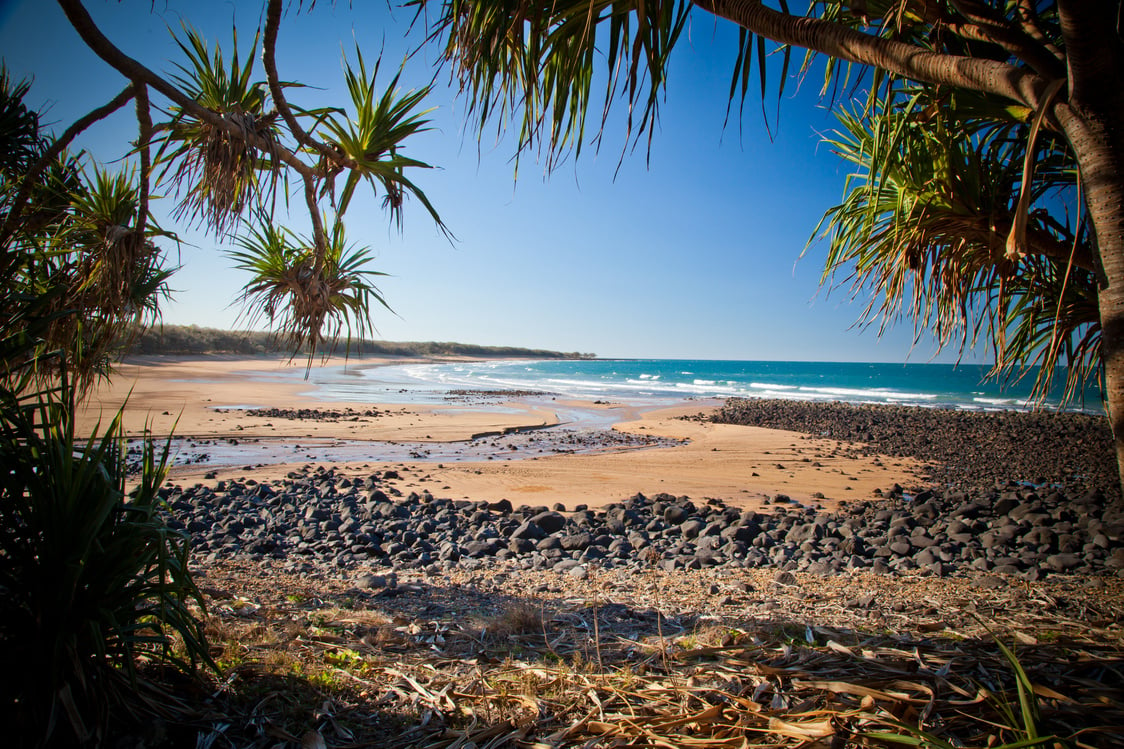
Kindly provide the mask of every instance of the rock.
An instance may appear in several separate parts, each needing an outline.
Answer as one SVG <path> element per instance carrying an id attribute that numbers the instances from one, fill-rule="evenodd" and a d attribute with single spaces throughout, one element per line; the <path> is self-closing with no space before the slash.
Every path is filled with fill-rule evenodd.
<path id="1" fill-rule="evenodd" d="M 1058 553 L 1046 557 L 1045 563 L 1053 570 L 1059 572 L 1064 572 L 1074 568 L 1082 564 L 1082 560 L 1078 555 L 1070 553 Z"/>
<path id="2" fill-rule="evenodd" d="M 397 587 L 397 580 L 395 576 L 389 576 L 369 574 L 358 576 L 355 581 L 355 587 L 361 590 L 377 590 L 387 588 L 393 588 Z"/>
<path id="3" fill-rule="evenodd" d="M 877 598 L 874 593 L 865 593 L 861 595 L 847 600 L 844 604 L 847 608 L 858 609 L 869 609 L 873 607 Z"/>
<path id="4" fill-rule="evenodd" d="M 1017 497 L 1006 497 L 999 500 L 993 505 L 992 510 L 996 516 L 1000 516 L 1006 514 L 1020 505 Z"/>
<path id="5" fill-rule="evenodd" d="M 486 541 L 470 541 L 464 544 L 464 553 L 473 558 L 488 557 L 494 556 L 501 549 L 505 547 L 499 539 L 490 539 Z"/>
<path id="6" fill-rule="evenodd" d="M 538 540 L 544 538 L 548 535 L 544 529 L 532 520 L 527 520 L 520 525 L 510 534 L 509 538 L 514 539 L 519 539 Z"/>
<path id="7" fill-rule="evenodd" d="M 911 552 L 913 547 L 911 545 L 908 541 L 897 541 L 889 545 L 889 550 L 895 555 L 901 557 L 908 556 Z"/>
<path id="8" fill-rule="evenodd" d="M 913 571 L 942 575 L 958 571 L 1007 573 L 1027 578 L 1061 572 L 1124 576 L 1124 504 L 1101 493 L 1052 490 L 1043 496 L 1018 484 L 990 484 L 986 489 L 922 491 L 911 500 L 905 492 L 873 502 L 855 501 L 829 514 L 792 506 L 765 513 L 743 512 L 711 498 L 697 506 L 686 498 L 662 494 L 650 500 L 639 495 L 607 507 L 603 512 L 576 509 L 571 516 L 543 507 L 512 508 L 508 500 L 492 503 L 448 499 L 416 492 L 413 501 L 393 501 L 388 495 L 402 495 L 377 476 L 350 482 L 339 472 L 304 470 L 272 484 L 247 480 L 224 481 L 220 492 L 202 485 L 160 489 L 169 504 L 168 527 L 189 532 L 201 558 L 246 555 L 259 559 L 265 555 L 350 568 L 371 557 L 402 568 L 430 565 L 478 567 L 494 558 L 524 560 L 525 567 L 547 569 L 563 561 L 656 566 L 667 569 L 762 566 L 827 574 L 853 568 L 891 575 Z"/>
<path id="9" fill-rule="evenodd" d="M 535 515 L 529 521 L 538 526 L 545 533 L 549 535 L 557 532 L 563 529 L 566 524 L 566 519 L 563 515 L 556 511 L 546 511 Z"/>
<path id="10" fill-rule="evenodd" d="M 755 538 L 761 533 L 761 527 L 756 521 L 750 521 L 743 522 L 738 525 L 730 526 L 722 530 L 720 535 L 727 540 L 732 541 L 737 541 L 745 543 L 752 543 Z"/>
<path id="11" fill-rule="evenodd" d="M 592 544 L 592 537 L 590 533 L 586 532 L 573 534 L 562 536 L 560 540 L 560 547 L 568 551 L 579 550 L 585 549 Z"/>
<path id="12" fill-rule="evenodd" d="M 582 566 L 578 561 L 571 559 L 564 559 L 552 565 L 552 570 L 559 573 L 569 572 L 571 570 Z"/>
<path id="13" fill-rule="evenodd" d="M 785 571 L 780 571 L 774 578 L 774 583 L 783 586 L 791 586 L 797 584 L 797 579 L 791 572 Z"/>
<path id="14" fill-rule="evenodd" d="M 690 539 L 698 537 L 705 526 L 700 520 L 690 520 L 680 524 L 680 532 L 684 538 Z"/>
<path id="15" fill-rule="evenodd" d="M 689 516 L 688 511 L 683 506 L 677 505 L 673 505 L 664 509 L 663 516 L 664 520 L 668 523 L 676 525 L 680 524 L 687 520 Z"/>
<path id="16" fill-rule="evenodd" d="M 920 566 L 927 566 L 939 561 L 937 555 L 933 553 L 931 549 L 926 548 L 917 553 L 914 557 L 914 561 Z"/>
<path id="17" fill-rule="evenodd" d="M 514 510 L 511 502 L 505 498 L 488 504 L 487 506 L 489 510 L 505 514 L 511 514 Z"/>

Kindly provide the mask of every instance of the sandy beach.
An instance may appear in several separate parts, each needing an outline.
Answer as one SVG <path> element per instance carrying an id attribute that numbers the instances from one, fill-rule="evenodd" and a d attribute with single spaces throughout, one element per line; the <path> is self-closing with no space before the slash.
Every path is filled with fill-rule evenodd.
<path id="1" fill-rule="evenodd" d="M 129 434 L 141 434 L 146 427 L 159 436 L 170 434 L 215 445 L 251 442 L 262 449 L 253 462 L 219 466 L 206 461 L 173 468 L 171 481 L 186 484 L 252 476 L 259 481 L 281 477 L 310 461 L 290 458 L 285 450 L 310 441 L 346 440 L 370 443 L 374 457 L 380 444 L 408 442 L 438 446 L 464 453 L 455 460 L 353 460 L 335 464 L 337 470 L 362 475 L 394 468 L 402 477 L 400 489 L 479 501 L 509 500 L 516 504 L 601 506 L 641 492 L 721 499 L 736 507 L 756 507 L 780 493 L 802 503 L 832 508 L 839 500 L 865 499 L 894 484 L 914 485 L 925 466 L 911 459 L 856 455 L 841 443 L 776 429 L 710 423 L 684 419 L 714 407 L 695 404 L 645 411 L 619 404 L 559 402 L 559 407 L 596 410 L 618 419 L 612 428 L 617 434 L 682 441 L 666 447 L 591 447 L 579 452 L 515 458 L 501 435 L 536 429 L 547 439 L 560 417 L 547 406 L 521 398 L 482 404 L 417 405 L 317 401 L 301 379 L 292 376 L 305 362 L 274 358 L 243 359 L 214 357 L 150 357 L 130 361 L 88 398 L 79 420 L 79 429 L 89 429 L 98 419 L 107 420 L 125 402 L 124 423 Z M 357 364 L 366 367 L 397 362 L 366 357 Z M 270 415 L 248 415 L 252 409 L 277 409 Z"/>
<path id="2" fill-rule="evenodd" d="M 682 726 L 687 696 L 723 724 L 760 718 L 762 734 L 817 715 L 855 715 L 860 708 L 927 705 L 964 735 L 974 735 L 977 712 L 990 730 L 999 719 L 982 696 L 966 704 L 982 677 L 1002 686 L 1010 667 L 995 647 L 996 634 L 1018 645 L 1020 669 L 1067 700 L 1050 714 L 1065 735 L 1091 736 L 1085 746 L 1119 746 L 1122 696 L 1119 672 L 1124 604 L 1124 512 L 1115 491 L 1106 426 L 1097 419 L 793 401 L 690 402 L 649 410 L 612 402 L 573 402 L 537 396 L 454 398 L 449 404 L 356 403 L 317 397 L 285 361 L 210 358 L 136 360 L 88 400 L 81 428 L 113 414 L 130 392 L 124 423 L 132 433 L 176 430 L 177 446 L 209 457 L 173 469 L 164 491 L 174 526 L 191 534 L 194 572 L 208 606 L 207 631 L 224 682 L 207 692 L 240 744 L 253 745 L 261 725 L 283 728 L 291 746 L 327 731 L 341 745 L 451 745 L 521 745 L 526 736 L 572 736 L 556 746 L 594 745 L 614 726 Z M 332 446 L 379 455 L 406 442 L 417 460 L 292 461 L 293 454 L 332 454 Z M 316 680 L 315 698 L 262 701 L 262 690 L 284 695 Z M 575 436 L 564 421 L 580 411 L 600 426 Z M 700 739 L 709 721 L 675 744 L 724 745 Z M 346 736 L 322 721 L 328 711 L 349 726 Z M 253 461 L 230 463 L 231 451 L 248 449 Z M 776 693 L 767 710 L 756 700 L 768 689 Z M 302 699 L 322 712 L 293 711 Z M 820 735 L 837 732 L 835 716 Z"/>

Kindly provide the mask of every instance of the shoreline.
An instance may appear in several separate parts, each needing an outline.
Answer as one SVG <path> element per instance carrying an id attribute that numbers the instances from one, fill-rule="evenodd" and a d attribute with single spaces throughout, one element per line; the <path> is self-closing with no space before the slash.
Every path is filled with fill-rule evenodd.
<path id="1" fill-rule="evenodd" d="M 251 358 L 219 355 L 200 357 L 142 357 L 128 361 L 111 383 L 100 383 L 79 414 L 79 431 L 106 420 L 129 395 L 123 423 L 130 435 L 175 433 L 180 457 L 168 479 L 180 484 L 252 477 L 271 482 L 299 470 L 328 466 L 355 475 L 406 467 L 417 477 L 410 489 L 461 500 L 601 506 L 642 492 L 720 499 L 740 507 L 760 507 L 771 497 L 784 494 L 802 505 L 833 511 L 840 502 L 877 498 L 896 485 L 911 489 L 951 487 L 984 491 L 1011 480 L 1024 485 L 1119 494 L 1107 426 L 1097 417 L 1082 414 L 959 411 L 911 406 L 787 400 L 684 400 L 674 407 L 578 400 L 532 391 L 464 391 L 422 387 L 419 402 L 375 403 L 316 396 L 316 383 L 297 378 L 306 362 L 281 356 Z M 447 360 L 367 356 L 345 362 L 349 370 Z M 397 387 L 394 378 L 372 384 L 380 393 Z"/>
<path id="2" fill-rule="evenodd" d="M 174 468 L 168 479 L 181 485 L 252 476 L 261 481 L 275 480 L 305 466 L 329 465 L 356 475 L 414 465 L 419 478 L 413 489 L 459 498 L 520 503 L 601 506 L 643 492 L 718 498 L 742 507 L 759 507 L 780 493 L 802 504 L 831 508 L 840 500 L 866 499 L 895 484 L 916 484 L 925 467 L 915 460 L 848 455 L 842 442 L 812 439 L 793 432 L 683 420 L 706 410 L 700 402 L 685 402 L 673 409 L 524 397 L 470 404 L 385 404 L 318 400 L 308 394 L 304 381 L 292 382 L 292 373 L 305 364 L 275 358 L 200 357 L 150 357 L 125 363 L 111 383 L 98 385 L 79 415 L 79 430 L 89 430 L 100 416 L 104 420 L 129 396 L 123 424 L 131 435 L 142 434 L 146 426 L 156 435 L 176 434 L 189 439 L 269 441 L 259 458 L 219 467 L 204 463 Z M 596 445 L 580 454 L 563 443 L 561 454 L 523 450 L 521 459 L 499 459 L 507 433 L 523 429 L 572 441 L 574 435 L 559 428 L 559 410 L 576 409 L 611 424 L 613 436 L 687 442 L 670 447 L 612 449 Z M 473 447 L 480 460 L 389 460 L 317 461 L 293 456 L 292 446 L 314 440 L 350 440 L 373 445 L 391 442 L 449 446 L 485 432 L 499 433 Z M 279 419 L 216 408 L 225 405 L 378 413 L 329 420 L 314 418 Z M 401 358 L 363 359 L 364 367 L 401 363 Z"/>
<path id="3" fill-rule="evenodd" d="M 1116 498 L 1006 484 L 917 492 L 876 485 L 892 471 L 909 476 L 908 487 L 949 479 L 915 458 L 921 451 L 970 463 L 997 446 L 1002 429 L 983 440 L 977 418 L 942 427 L 933 409 L 853 408 L 841 404 L 765 402 L 727 414 L 692 403 L 674 409 L 652 410 L 603 403 L 556 401 L 558 409 L 585 408 L 616 420 L 617 433 L 686 435 L 688 446 L 458 464 L 427 462 L 240 466 L 208 478 L 181 471 L 162 489 L 171 525 L 191 535 L 193 572 L 210 609 L 209 619 L 236 691 L 259 683 L 276 694 L 274 677 L 348 676 L 349 704 L 334 715 L 375 715 L 417 683 L 417 690 L 511 703 L 506 679 L 548 674 L 552 689 L 591 697 L 581 712 L 604 711 L 605 694 L 636 693 L 647 664 L 654 688 L 643 704 L 665 704 L 669 688 L 725 706 L 731 694 L 758 694 L 732 681 L 700 682 L 700 669 L 743 679 L 747 664 L 794 675 L 785 692 L 837 702 L 853 684 L 888 678 L 917 705 L 937 705 L 935 715 L 961 715 L 983 667 L 1004 675 L 1010 668 L 994 651 L 997 636 L 1019 643 L 1019 665 L 1039 683 L 1082 698 L 1089 724 L 1119 713 L 1119 680 L 1112 669 L 1124 640 L 1124 508 Z M 375 416 L 347 413 L 344 403 L 313 403 L 278 382 L 252 382 L 249 393 L 275 410 L 272 416 L 222 415 L 231 429 L 291 410 L 296 427 L 376 431 L 380 419 L 446 419 L 461 425 L 480 404 L 426 408 L 364 404 Z M 829 477 L 874 490 L 843 502 L 782 500 L 774 488 L 748 499 L 743 491 L 799 473 L 823 493 Z M 551 474 L 568 491 L 564 508 L 550 508 L 545 493 L 514 494 Z M 159 397 L 185 369 L 153 367 L 138 391 Z M 230 364 L 195 388 L 205 392 L 238 384 L 242 371 Z M 230 725 L 260 728 L 263 702 L 256 696 Z M 1018 425 L 1012 434 L 1044 451 L 1056 449 L 1045 433 Z M 494 421 L 525 419 L 529 411 L 489 402 Z M 625 690 L 591 690 L 591 681 L 624 676 Z M 616 468 L 628 497 L 611 501 L 609 468 Z M 728 501 L 705 494 L 721 480 L 740 493 Z M 669 484 L 666 495 L 642 488 L 649 471 Z M 588 510 L 575 503 L 582 486 L 596 490 Z M 840 475 L 864 464 L 887 473 Z M 560 654 L 583 666 L 554 670 Z M 682 708 L 675 703 L 666 719 L 680 724 Z M 440 714 L 432 735 L 450 736 Z M 512 500 L 487 501 L 489 486 Z M 512 434 L 485 438 L 495 450 Z M 415 734 L 431 720 L 428 706 Z M 1073 689 L 1084 683 L 1095 699 Z M 902 688 L 903 661 L 911 682 Z M 559 674 L 574 676 L 559 688 Z"/>

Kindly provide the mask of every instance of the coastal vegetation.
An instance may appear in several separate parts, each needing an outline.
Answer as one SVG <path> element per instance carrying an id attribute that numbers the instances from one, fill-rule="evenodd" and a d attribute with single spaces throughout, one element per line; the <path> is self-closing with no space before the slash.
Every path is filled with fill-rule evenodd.
<path id="1" fill-rule="evenodd" d="M 289 347 L 281 344 L 275 335 L 260 331 L 231 331 L 188 325 L 157 325 L 145 329 L 130 346 L 128 353 L 136 355 L 177 355 L 230 354 L 250 356 L 293 353 Z M 503 346 L 489 346 L 451 342 L 398 342 L 360 339 L 347 342 L 336 342 L 322 350 L 329 355 L 417 357 L 528 358 L 555 359 L 581 359 L 594 358 L 593 354 L 571 353 Z"/>
<path id="2" fill-rule="evenodd" d="M 6 223 L 22 199 L 24 216 L 3 239 L 0 266 L 0 651 L 11 672 L 0 691 L 7 724 L 16 746 L 75 745 L 100 741 L 112 716 L 143 708 L 145 697 L 137 682 L 141 667 L 189 669 L 210 660 L 196 607 L 203 602 L 189 567 L 189 535 L 168 526 L 158 492 L 166 474 L 167 448 L 145 438 L 130 477 L 120 413 L 87 435 L 76 432 L 75 405 L 88 383 L 143 322 L 155 315 L 168 275 L 152 240 L 161 233 L 138 212 L 145 199 L 127 171 L 115 175 L 58 150 L 40 128 L 38 115 L 23 104 L 27 88 L 0 71 L 0 208 Z M 44 177 L 29 187 L 22 176 L 37 169 Z"/>
<path id="3" fill-rule="evenodd" d="M 830 244 L 823 282 L 843 284 L 867 304 L 862 323 L 886 325 L 903 318 L 961 352 L 983 343 L 992 349 L 996 377 L 1038 377 L 1037 391 L 1044 395 L 1062 364 L 1071 397 L 1091 378 L 1102 378 L 1110 419 L 1124 418 L 1124 338 L 1108 321 L 1124 303 L 1123 155 L 1111 136 L 1124 112 L 1112 93 L 1124 51 L 1119 33 L 1111 32 L 1119 3 L 1015 3 L 817 2 L 795 9 L 756 2 L 608 2 L 580 0 L 548 4 L 410 0 L 426 45 L 436 46 L 480 128 L 517 131 L 516 156 L 533 150 L 550 168 L 589 145 L 585 122 L 600 101 L 602 123 L 616 105 L 627 105 L 627 141 L 650 140 L 678 45 L 692 13 L 707 12 L 741 29 L 729 93 L 731 110 L 741 109 L 758 80 L 761 96 L 784 96 L 796 50 L 807 50 L 801 72 L 821 71 L 841 128 L 827 139 L 835 152 L 855 166 L 840 204 L 828 210 L 814 236 Z M 98 29 L 79 0 L 59 2 L 85 43 L 130 84 L 115 99 L 74 124 L 51 146 L 61 151 L 82 129 L 131 102 L 137 106 L 136 185 L 132 211 L 145 215 L 154 186 L 177 201 L 175 218 L 236 239 L 231 259 L 251 277 L 242 289 L 246 320 L 268 325 L 290 349 L 310 358 L 334 341 L 364 338 L 374 310 L 385 305 L 367 249 L 348 241 L 343 220 L 357 189 L 366 186 L 382 197 L 390 224 L 401 227 L 405 199 L 415 200 L 443 232 L 443 220 L 416 181 L 431 165 L 407 153 L 409 140 L 430 128 L 425 103 L 429 90 L 398 91 L 399 73 L 381 74 L 382 60 L 369 64 L 358 49 L 345 60 L 347 108 L 306 109 L 286 98 L 301 92 L 281 79 L 275 52 L 286 3 L 270 0 L 248 55 L 235 43 L 224 50 L 185 26 L 178 38 L 183 57 L 169 78 L 128 57 Z M 34 162 L 0 231 L 10 236 L 44 165 Z M 278 201 L 305 209 L 312 231 L 302 236 L 273 220 Z M 139 255 L 163 263 L 147 214 L 133 228 Z M 151 96 L 168 102 L 166 122 L 152 122 Z"/>
<path id="4" fill-rule="evenodd" d="M 341 335 L 360 338 L 369 329 L 372 305 L 385 305 L 365 265 L 366 251 L 347 242 L 341 219 L 360 182 L 381 191 L 390 221 L 400 224 L 404 199 L 416 198 L 441 228 L 440 218 L 410 176 L 428 165 L 403 153 L 403 141 L 426 127 L 422 91 L 401 94 L 392 75 L 386 91 L 376 86 L 381 65 L 368 69 L 360 53 L 345 67 L 352 109 L 310 110 L 290 108 L 272 55 L 283 3 L 271 2 L 265 30 L 265 81 L 253 76 L 258 42 L 242 64 L 237 43 L 226 57 L 186 26 L 178 38 L 184 56 L 172 77 L 161 77 L 119 51 L 97 28 L 79 1 L 59 3 L 89 46 L 116 65 L 128 83 L 120 93 L 55 136 L 42 129 L 40 114 L 24 104 L 29 84 L 0 73 L 0 460 L 0 587 L 3 657 L 20 676 L 4 681 L 3 713 L 18 746 L 100 745 L 114 720 L 154 716 L 174 702 L 170 694 L 150 687 L 163 665 L 191 672 L 200 662 L 213 666 L 202 629 L 203 598 L 193 580 L 188 533 L 170 525 L 161 494 L 168 451 L 145 439 L 140 461 L 128 459 L 119 417 L 83 436 L 75 432 L 76 404 L 144 328 L 157 322 L 172 270 L 166 257 L 179 238 L 158 225 L 151 208 L 159 193 L 175 199 L 174 219 L 222 235 L 237 228 L 244 233 L 235 262 L 252 275 L 244 290 L 249 319 L 265 319 L 291 352 L 304 352 L 309 364 Z M 131 103 L 138 127 L 131 157 L 114 171 L 69 147 L 85 129 Z M 273 224 L 272 206 L 287 199 L 290 182 L 300 183 L 312 232 L 303 238 Z M 346 171 L 338 201 L 334 183 Z"/>

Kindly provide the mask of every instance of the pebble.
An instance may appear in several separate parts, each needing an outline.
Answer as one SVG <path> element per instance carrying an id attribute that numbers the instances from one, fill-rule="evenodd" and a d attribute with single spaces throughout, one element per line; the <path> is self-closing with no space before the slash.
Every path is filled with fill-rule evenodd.
<path id="1" fill-rule="evenodd" d="M 242 479 L 226 481 L 221 492 L 203 485 L 162 487 L 170 526 L 191 536 L 194 551 L 207 561 L 232 555 L 325 563 L 343 569 L 399 570 L 477 568 L 491 559 L 513 559 L 527 569 L 551 569 L 585 580 L 592 568 L 679 569 L 774 567 L 777 585 L 794 585 L 793 570 L 828 575 L 859 568 L 883 574 L 924 573 L 943 577 L 965 571 L 986 573 L 988 582 L 1009 575 L 1033 580 L 1052 573 L 1124 576 L 1124 504 L 1098 491 L 1074 494 L 1010 483 L 994 486 L 989 492 L 930 489 L 921 504 L 904 493 L 889 492 L 882 499 L 852 502 L 830 515 L 799 507 L 776 512 L 742 511 L 715 499 L 696 505 L 685 497 L 636 495 L 598 510 L 568 512 L 542 507 L 513 507 L 510 502 L 482 503 L 422 495 L 391 499 L 395 489 L 384 483 L 391 472 L 350 481 L 330 467 L 264 484 Z M 393 577 L 361 573 L 353 582 L 358 589 L 393 589 Z"/>

